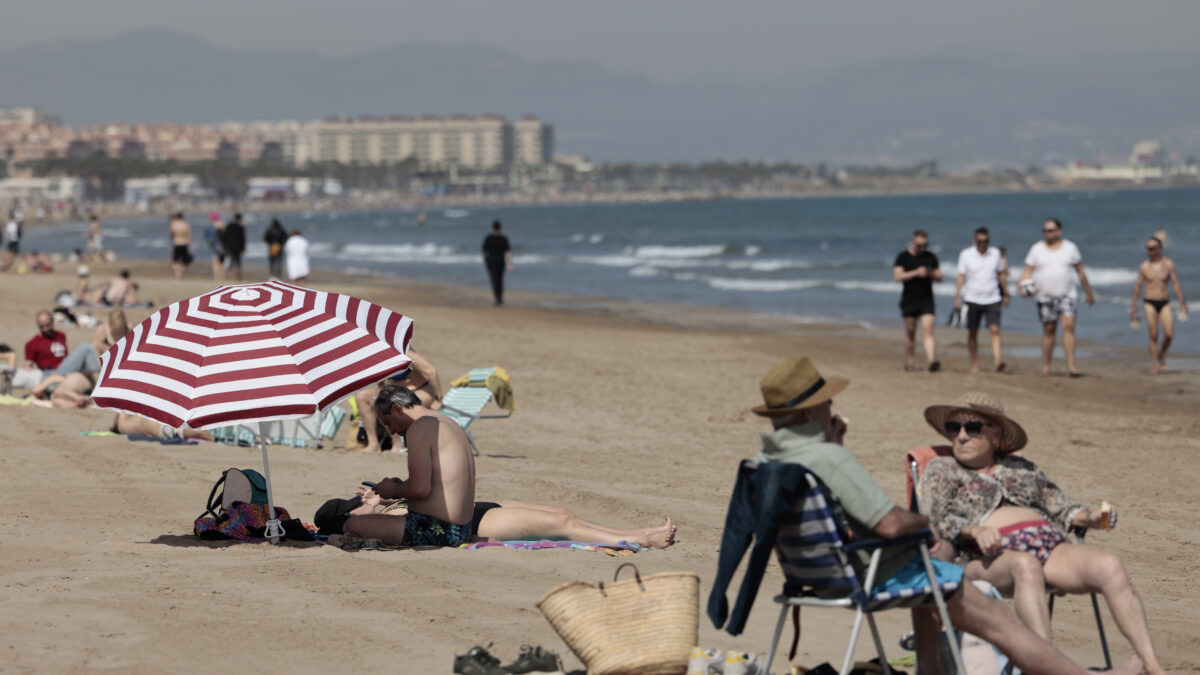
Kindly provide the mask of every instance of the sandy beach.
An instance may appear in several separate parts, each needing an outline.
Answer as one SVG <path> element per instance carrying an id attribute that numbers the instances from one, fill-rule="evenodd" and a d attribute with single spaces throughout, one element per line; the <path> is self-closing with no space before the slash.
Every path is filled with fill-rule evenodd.
<path id="1" fill-rule="evenodd" d="M 644 527 L 671 516 L 680 527 L 676 546 L 622 558 L 572 550 L 431 550 L 346 552 L 330 546 L 200 542 L 190 532 L 214 481 L 228 467 L 262 468 L 259 450 L 213 444 L 165 446 L 112 437 L 81 437 L 79 432 L 108 428 L 112 412 L 0 406 L 0 468 L 6 476 L 0 551 L 3 671 L 60 673 L 96 670 L 137 673 L 218 671 L 451 673 L 454 654 L 488 642 L 501 661 L 512 661 L 522 644 L 540 644 L 563 655 L 568 670 L 582 667 L 533 605 L 546 591 L 565 580 L 609 580 L 620 562 L 634 561 L 643 575 L 684 569 L 700 575 L 702 605 L 711 589 L 726 507 L 738 460 L 754 455 L 768 424 L 748 411 L 761 400 L 757 381 L 770 366 L 791 355 L 808 354 L 823 372 L 852 380 L 835 405 L 851 421 L 847 443 L 898 504 L 904 505 L 903 452 L 939 441 L 921 416 L 923 408 L 978 388 L 999 397 L 1031 436 L 1025 455 L 1042 466 L 1071 497 L 1094 506 L 1107 499 L 1121 510 L 1118 529 L 1089 536 L 1088 544 L 1120 554 L 1142 596 L 1160 657 L 1171 672 L 1200 672 L 1199 529 L 1191 484 L 1200 467 L 1200 386 L 1193 373 L 1150 377 L 1143 350 L 1104 349 L 1105 358 L 1082 362 L 1086 378 L 1039 377 L 1033 360 L 1009 357 L 1010 374 L 968 375 L 964 332 L 940 331 L 942 373 L 904 373 L 900 331 L 792 323 L 731 310 L 625 303 L 509 292 L 510 305 L 493 309 L 488 291 L 316 273 L 311 285 L 363 297 L 414 318 L 414 347 L 436 365 L 444 385 L 473 366 L 501 365 L 511 374 L 517 410 L 510 419 L 476 422 L 478 500 L 515 499 L 567 506 L 583 517 L 617 526 Z M 355 454 L 328 447 L 323 450 L 276 447 L 270 452 L 276 503 L 306 521 L 326 498 L 351 495 L 360 481 L 404 474 L 404 456 Z M 19 350 L 34 332 L 34 313 L 74 283 L 73 269 L 46 275 L 0 275 L 1 340 Z M 155 307 L 212 289 L 206 263 L 194 265 L 187 279 L 174 281 L 164 261 L 126 261 L 92 267 L 95 280 L 128 266 Z M 718 632 L 701 613 L 701 645 L 766 653 L 777 612 L 771 600 L 783 579 L 772 562 L 744 635 Z M 1054 638 L 1060 648 L 1089 667 L 1103 664 L 1087 597 L 1070 596 L 1055 603 Z M 805 609 L 797 662 L 808 666 L 841 659 L 853 614 Z M 895 641 L 909 626 L 908 612 L 888 612 L 879 619 L 889 656 L 903 655 Z M 1105 626 L 1117 664 L 1133 653 L 1105 610 Z M 71 346 L 88 338 L 88 330 L 67 328 Z M 1028 350 L 1035 341 L 1017 336 L 1007 344 Z M 859 643 L 860 659 L 874 655 L 866 636 Z M 263 278 L 265 268 L 248 267 L 248 278 Z M 131 325 L 153 310 L 133 310 Z M 783 655 L 773 669 L 787 672 Z"/>

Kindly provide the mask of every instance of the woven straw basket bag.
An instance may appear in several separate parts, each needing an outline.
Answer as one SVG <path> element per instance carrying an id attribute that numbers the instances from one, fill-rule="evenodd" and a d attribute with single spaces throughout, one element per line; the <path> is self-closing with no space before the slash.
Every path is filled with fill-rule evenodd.
<path id="1" fill-rule="evenodd" d="M 691 648 L 696 645 L 698 637 L 699 580 L 696 574 L 688 572 L 661 573 L 642 578 L 633 563 L 624 563 L 617 568 L 613 583 L 573 581 L 558 585 L 543 596 L 537 606 L 560 636 L 587 668 L 588 675 L 683 675 L 686 671 Z M 624 567 L 633 568 L 635 579 L 615 581 Z"/>

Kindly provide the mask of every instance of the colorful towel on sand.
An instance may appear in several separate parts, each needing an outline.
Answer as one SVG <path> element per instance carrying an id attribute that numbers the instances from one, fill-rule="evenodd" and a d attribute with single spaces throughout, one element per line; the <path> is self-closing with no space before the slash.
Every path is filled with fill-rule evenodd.
<path id="1" fill-rule="evenodd" d="M 640 552 L 643 548 L 636 544 L 609 545 L 600 543 L 557 540 L 521 541 L 516 540 L 499 542 L 476 542 L 458 546 L 459 550 L 477 550 L 490 547 L 501 547 L 513 549 L 535 550 L 540 549 L 570 549 L 597 552 L 616 557 L 624 556 Z M 416 548 L 428 549 L 436 547 L 413 547 L 375 539 L 361 540 L 357 538 L 347 542 L 346 535 L 331 535 L 327 537 L 317 536 L 316 541 L 350 551 L 357 550 L 406 550 Z"/>
<path id="2" fill-rule="evenodd" d="M 592 543 L 562 540 L 517 541 L 487 542 L 476 542 L 462 545 L 458 548 L 469 550 L 477 550 L 483 548 L 499 546 L 514 549 L 534 550 L 541 549 L 570 549 L 600 552 L 613 556 L 622 556 L 640 552 L 642 547 L 636 544 L 610 545 L 599 543 Z"/>
<path id="3" fill-rule="evenodd" d="M 168 438 L 146 434 L 135 433 L 133 434 L 128 434 L 127 438 L 132 441 L 155 442 L 166 445 L 181 445 L 186 444 L 191 445 L 198 444 L 200 440 L 194 439 L 186 439 L 177 436 Z M 123 435 L 107 430 L 102 431 L 89 431 L 81 432 L 81 436 L 118 436 Z"/>

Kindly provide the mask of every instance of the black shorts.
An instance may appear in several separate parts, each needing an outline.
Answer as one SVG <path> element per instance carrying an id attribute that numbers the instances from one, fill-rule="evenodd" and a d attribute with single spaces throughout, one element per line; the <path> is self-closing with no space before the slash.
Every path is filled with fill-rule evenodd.
<path id="1" fill-rule="evenodd" d="M 189 246 L 185 245 L 177 245 L 173 247 L 172 257 L 172 261 L 178 263 L 185 265 L 190 265 L 193 259 Z"/>
<path id="2" fill-rule="evenodd" d="M 982 319 L 986 318 L 988 326 L 1000 326 L 1002 307 L 1002 302 L 998 302 L 990 304 L 980 304 L 967 302 L 967 326 L 968 330 L 974 331 L 979 329 Z"/>
<path id="3" fill-rule="evenodd" d="M 19 253 L 19 241 L 11 241 L 7 243 L 6 247 L 8 251 L 14 253 L 14 254 Z"/>
<path id="4" fill-rule="evenodd" d="M 902 299 L 899 304 L 902 317 L 906 318 L 911 317 L 918 317 L 927 314 L 935 314 L 935 305 L 932 297 L 909 300 Z"/>

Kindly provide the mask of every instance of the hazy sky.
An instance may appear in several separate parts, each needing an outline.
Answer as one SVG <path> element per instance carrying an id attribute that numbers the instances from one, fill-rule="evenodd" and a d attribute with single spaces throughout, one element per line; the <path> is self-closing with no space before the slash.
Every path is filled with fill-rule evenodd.
<path id="1" fill-rule="evenodd" d="M 159 27 L 191 34 L 226 48 L 315 51 L 331 54 L 355 53 L 401 42 L 494 45 L 531 60 L 586 60 L 667 80 L 772 74 L 894 57 L 979 49 L 1046 58 L 1064 58 L 1097 53 L 1157 50 L 1200 54 L 1200 0 L 1009 0 L 981 3 L 960 0 L 838 1 L 620 0 L 585 2 L 541 0 L 399 2 L 380 0 L 210 0 L 198 3 L 175 0 L 14 0 L 2 12 L 0 50 L 56 39 L 111 37 L 134 28 Z"/>

